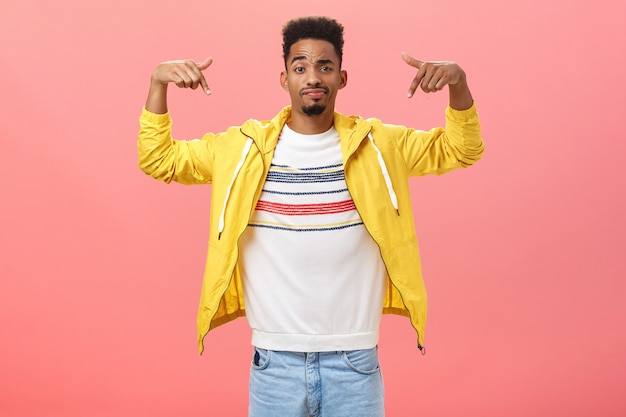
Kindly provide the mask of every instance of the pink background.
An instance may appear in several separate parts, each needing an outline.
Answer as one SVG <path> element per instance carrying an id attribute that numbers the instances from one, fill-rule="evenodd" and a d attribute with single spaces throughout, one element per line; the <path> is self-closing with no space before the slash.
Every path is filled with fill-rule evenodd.
<path id="1" fill-rule="evenodd" d="M 447 94 L 404 96 L 414 73 L 399 57 L 403 50 L 423 60 L 452 59 L 464 66 L 481 115 L 487 147 L 483 161 L 469 170 L 412 181 L 414 209 L 431 303 L 425 357 L 416 352 L 414 332 L 405 318 L 384 317 L 380 342 L 389 416 L 626 416 L 625 264 L 624 133 L 625 3 L 621 0 L 425 2 L 412 1 L 356 2 L 231 1 L 189 3 L 165 1 L 50 2 L 27 0 L 3 4 L 0 20 L 2 90 L 0 136 L 2 147 L 0 261 L 0 416 L 245 416 L 250 334 L 244 318 L 209 334 L 205 356 L 196 355 L 195 318 L 206 248 L 210 188 L 160 184 L 141 173 L 136 165 L 137 120 L 146 95 L 150 73 L 161 60 L 215 57 L 207 76 L 214 95 L 206 97 L 199 91 L 172 90 L 170 103 L 177 138 L 191 138 L 254 118 L 271 118 L 289 99 L 278 83 L 281 66 L 280 28 L 288 18 L 307 14 L 333 15 L 346 26 L 345 66 L 350 81 L 337 100 L 339 110 L 426 129 L 442 123 Z"/>

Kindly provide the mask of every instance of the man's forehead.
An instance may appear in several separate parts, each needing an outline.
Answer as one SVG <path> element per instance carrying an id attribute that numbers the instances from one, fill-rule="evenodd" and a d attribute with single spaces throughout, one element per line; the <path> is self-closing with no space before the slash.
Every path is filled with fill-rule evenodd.
<path id="1" fill-rule="evenodd" d="M 313 39 L 303 39 L 296 42 L 291 46 L 288 61 L 292 62 L 300 60 L 309 60 L 314 62 L 321 61 L 337 62 L 338 58 L 333 45 L 328 41 Z"/>

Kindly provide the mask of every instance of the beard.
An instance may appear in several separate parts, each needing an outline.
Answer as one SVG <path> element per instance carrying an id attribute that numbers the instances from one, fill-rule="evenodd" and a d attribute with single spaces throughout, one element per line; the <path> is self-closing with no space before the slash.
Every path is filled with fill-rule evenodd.
<path id="1" fill-rule="evenodd" d="M 320 104 L 311 104 L 313 105 L 306 106 L 302 106 L 302 112 L 308 116 L 316 116 L 320 115 L 325 111 L 326 107 L 326 105 Z"/>

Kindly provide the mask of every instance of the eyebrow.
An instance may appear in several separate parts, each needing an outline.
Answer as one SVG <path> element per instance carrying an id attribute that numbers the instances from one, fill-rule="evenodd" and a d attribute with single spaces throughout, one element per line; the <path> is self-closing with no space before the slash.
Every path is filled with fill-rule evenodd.
<path id="1" fill-rule="evenodd" d="M 316 60 L 316 64 L 323 64 L 321 65 L 328 64 L 334 64 L 334 62 L 330 59 L 321 59 L 317 61 Z M 308 59 L 307 58 L 306 56 L 302 55 L 298 56 L 296 56 L 292 58 L 291 63 L 292 64 L 297 61 L 304 60 Z"/>

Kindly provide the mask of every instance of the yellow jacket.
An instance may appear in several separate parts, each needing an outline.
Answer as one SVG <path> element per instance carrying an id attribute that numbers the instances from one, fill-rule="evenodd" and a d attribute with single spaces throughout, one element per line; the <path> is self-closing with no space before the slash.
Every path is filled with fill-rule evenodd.
<path id="1" fill-rule="evenodd" d="M 470 166 L 482 157 L 483 147 L 476 107 L 460 111 L 448 107 L 446 114 L 446 128 L 436 128 L 426 132 L 399 126 L 383 124 L 380 120 L 348 116 L 335 112 L 334 123 L 339 134 L 346 181 L 350 193 L 366 228 L 379 246 L 389 279 L 382 313 L 408 316 L 417 333 L 418 348 L 423 351 L 424 334 L 427 312 L 427 295 L 423 280 L 409 192 L 408 177 L 444 173 L 457 168 Z M 202 354 L 204 337 L 210 330 L 245 314 L 242 284 L 238 268 L 238 241 L 250 219 L 262 189 L 282 127 L 290 119 L 291 107 L 286 107 L 270 121 L 247 120 L 241 127 L 232 127 L 219 134 L 208 133 L 198 140 L 184 141 L 171 139 L 171 120 L 168 114 L 153 114 L 144 109 L 141 116 L 138 146 L 139 167 L 148 175 L 168 183 L 174 181 L 185 184 L 212 184 L 209 245 L 197 322 L 199 350 Z"/>

